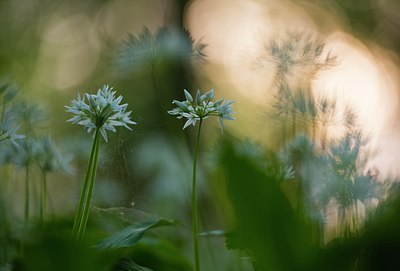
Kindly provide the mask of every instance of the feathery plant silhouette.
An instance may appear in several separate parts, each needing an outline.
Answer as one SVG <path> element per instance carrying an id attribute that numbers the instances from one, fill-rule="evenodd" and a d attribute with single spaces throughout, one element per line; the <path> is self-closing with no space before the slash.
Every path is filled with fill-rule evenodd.
<path id="1" fill-rule="evenodd" d="M 163 27 L 153 33 L 145 26 L 140 34 L 136 35 L 129 34 L 128 38 L 121 45 L 116 61 L 117 67 L 126 72 L 146 69 L 150 70 L 151 78 L 154 90 L 159 100 L 163 101 L 164 96 L 163 83 L 161 82 L 159 65 L 170 60 L 176 60 L 184 62 L 191 60 L 196 60 L 205 61 L 206 57 L 204 50 L 207 46 L 200 40 L 196 42 L 189 33 L 187 29 L 182 29 Z"/>
<path id="2" fill-rule="evenodd" d="M 274 39 L 266 42 L 259 55 L 255 60 L 255 65 L 257 69 L 263 69 L 272 64 L 274 71 L 274 78 L 271 86 L 274 91 L 271 107 L 272 118 L 280 125 L 281 135 L 281 144 L 284 146 L 290 138 L 295 137 L 298 132 L 307 132 L 307 126 L 311 126 L 311 137 L 315 140 L 317 131 L 319 100 L 314 97 L 311 87 L 313 81 L 321 71 L 328 69 L 336 64 L 337 60 L 336 56 L 332 56 L 330 52 L 326 52 L 325 45 L 322 39 L 306 33 L 298 31 L 288 31 L 282 39 Z"/>

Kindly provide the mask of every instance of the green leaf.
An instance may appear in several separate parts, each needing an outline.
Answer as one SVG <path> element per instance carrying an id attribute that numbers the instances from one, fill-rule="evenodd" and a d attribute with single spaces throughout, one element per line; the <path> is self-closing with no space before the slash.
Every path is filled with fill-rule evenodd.
<path id="1" fill-rule="evenodd" d="M 208 231 L 200 233 L 199 234 L 200 237 L 204 237 L 208 238 L 213 237 L 221 238 L 221 237 L 225 238 L 225 244 L 226 248 L 231 249 L 244 249 L 244 247 L 239 247 L 237 243 L 236 233 L 234 231 L 230 230 L 229 231 L 223 230 L 211 230 L 213 231 Z"/>
<path id="2" fill-rule="evenodd" d="M 47 233 L 40 233 L 36 231 L 29 232 L 35 239 L 32 241 L 24 243 L 24 256 L 16 259 L 16 263 L 12 270 L 31 271 L 55 271 L 110 271 L 115 262 L 114 255 L 106 251 L 101 251 L 95 250 L 85 244 L 77 244 L 70 235 L 69 228 L 67 234 L 63 225 L 51 225 L 50 228 L 46 228 Z"/>
<path id="3" fill-rule="evenodd" d="M 100 208 L 92 205 L 91 210 L 91 219 L 102 225 L 109 231 L 121 230 L 122 229 L 129 226 L 147 221 L 161 219 L 158 215 L 153 214 L 144 212 L 134 208 L 119 207 L 105 208 Z"/>
<path id="4" fill-rule="evenodd" d="M 124 259 L 120 259 L 118 263 L 115 266 L 112 271 L 153 271 L 153 269 L 147 268 L 139 265 L 132 260 L 128 258 L 122 258 Z"/>
<path id="5" fill-rule="evenodd" d="M 297 216 L 279 185 L 281 176 L 274 171 L 266 171 L 260 166 L 258 161 L 234 148 L 241 143 L 226 140 L 223 145 L 221 161 L 225 169 L 228 194 L 236 215 L 236 235 L 237 247 L 249 249 L 254 258 L 258 270 L 307 270 L 314 256 L 311 247 L 311 239 L 306 226 Z"/>
<path id="6" fill-rule="evenodd" d="M 131 247 L 138 243 L 143 236 L 144 236 L 145 232 L 149 230 L 157 227 L 166 226 L 176 225 L 176 222 L 171 220 L 161 219 L 157 219 L 155 220 L 154 219 L 133 225 L 132 225 L 103 240 L 97 245 L 98 248 L 107 249 L 113 249 Z"/>
<path id="7" fill-rule="evenodd" d="M 137 263 L 145 265 L 147 267 L 157 271 L 184 271 L 193 270 L 191 261 L 187 257 L 187 251 L 184 249 L 182 249 L 182 243 L 176 240 L 169 240 L 148 234 L 144 236 L 142 240 L 135 246 L 130 249 L 130 254 L 127 255 Z"/>

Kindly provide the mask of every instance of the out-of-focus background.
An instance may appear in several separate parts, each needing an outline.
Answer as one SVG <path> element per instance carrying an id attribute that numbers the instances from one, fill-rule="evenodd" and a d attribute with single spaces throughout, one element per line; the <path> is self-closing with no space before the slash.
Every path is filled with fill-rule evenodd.
<path id="1" fill-rule="evenodd" d="M 207 120 L 202 133 L 199 176 L 199 197 L 202 229 L 207 230 L 232 226 L 224 204 L 226 199 L 215 180 L 213 154 L 217 141 L 227 133 L 252 142 L 276 152 L 281 152 L 299 134 L 308 134 L 319 151 L 328 149 L 327 145 L 332 144 L 356 128 L 367 138 L 360 155 L 368 158 L 359 170 L 381 183 L 391 183 L 400 176 L 400 111 L 399 104 L 400 2 L 396 0 L 298 0 L 204 0 L 184 1 L 128 0 L 90 1 L 2 0 L 0 4 L 0 78 L 2 82 L 11 82 L 18 90 L 15 100 L 40 110 L 36 121 L 30 108 L 26 109 L 31 119 L 19 122 L 20 132 L 38 137 L 50 136 L 59 150 L 66 165 L 63 171 L 50 172 L 48 181 L 50 200 L 49 207 L 52 214 L 72 214 L 76 205 L 92 139 L 81 127 L 65 122 L 71 117 L 63 108 L 80 93 L 94 93 L 105 84 L 112 86 L 125 100 L 136 124 L 131 131 L 121 129 L 110 135 L 109 143 L 102 142 L 94 202 L 99 207 L 130 207 L 182 221 L 185 225 L 190 225 L 190 181 L 195 128 L 182 129 L 184 122 L 167 114 L 173 99 L 183 100 L 183 88 L 192 92 L 214 89 L 217 98 L 234 99 L 235 121 L 225 121 L 225 134 L 221 134 L 216 120 Z M 290 93 L 301 93 L 336 104 L 327 122 L 308 120 L 304 115 L 312 115 L 309 104 L 302 112 L 301 105 L 293 106 L 279 102 L 284 89 L 296 90 Z M 23 215 L 24 163 L 2 168 L 8 179 L 4 186 L 5 196 L 13 214 L 18 217 Z M 326 209 L 326 241 L 338 235 L 336 203 Z M 2 149 L 2 163 L 7 164 L 6 150 Z M 37 189 L 34 183 L 31 187 L 34 202 Z M 33 203 L 30 208 L 33 217 L 38 213 Z M 378 200 L 372 197 L 372 205 L 376 205 Z M 356 121 L 348 121 L 350 114 Z M 354 148 L 354 141 L 346 147 Z"/>

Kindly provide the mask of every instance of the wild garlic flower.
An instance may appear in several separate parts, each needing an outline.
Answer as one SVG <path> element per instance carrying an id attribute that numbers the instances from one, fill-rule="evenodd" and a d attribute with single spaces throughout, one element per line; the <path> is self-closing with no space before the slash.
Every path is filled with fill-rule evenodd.
<path id="1" fill-rule="evenodd" d="M 16 139 L 17 140 L 24 138 L 26 136 L 17 134 L 17 132 L 19 129 L 19 125 L 16 125 L 17 120 L 15 118 L 16 113 L 19 111 L 14 104 L 10 104 L 11 100 L 16 96 L 17 92 L 17 87 L 5 81 L 0 81 L 0 97 L 1 101 L 0 106 L 0 141 L 8 141 L 12 143 L 16 146 L 18 146 Z"/>
<path id="2" fill-rule="evenodd" d="M 204 94 L 202 95 L 199 90 L 197 91 L 195 101 L 189 92 L 185 88 L 184 92 L 186 99 L 185 101 L 180 101 L 174 100 L 172 103 L 176 105 L 177 107 L 167 112 L 172 115 L 177 115 L 178 119 L 186 118 L 187 120 L 182 129 L 184 129 L 191 125 L 195 126 L 197 121 L 201 120 L 206 119 L 211 116 L 215 116 L 218 117 L 219 124 L 222 132 L 223 132 L 223 120 L 235 120 L 231 115 L 235 113 L 232 109 L 233 100 L 228 100 L 220 99 L 214 102 L 210 101 L 214 98 L 214 90 L 212 89 Z"/>
<path id="3" fill-rule="evenodd" d="M 137 122 L 133 122 L 130 117 L 131 111 L 126 112 L 128 104 L 120 104 L 122 100 L 122 96 L 115 97 L 115 91 L 107 85 L 104 85 L 103 88 L 98 90 L 97 94 L 89 94 L 87 93 L 83 96 L 78 95 L 77 99 L 72 100 L 71 106 L 66 106 L 66 111 L 74 114 L 75 116 L 68 120 L 68 122 L 81 125 L 85 127 L 89 133 L 93 130 L 99 129 L 100 132 L 105 141 L 108 142 L 108 139 L 106 131 L 109 130 L 113 132 L 116 132 L 115 126 L 123 126 L 130 130 L 132 129 L 128 125 L 133 125 Z"/>
<path id="4" fill-rule="evenodd" d="M 73 171 L 69 164 L 70 164 L 71 156 L 65 154 L 60 151 L 50 137 L 44 137 L 35 140 L 35 159 L 41 171 L 46 173 L 51 172 L 61 171 L 65 173 L 70 173 Z"/>
<path id="5" fill-rule="evenodd" d="M 4 140 L 8 140 L 16 146 L 19 146 L 16 140 L 22 139 L 26 137 L 23 135 L 17 134 L 17 132 L 19 128 L 19 126 L 13 127 L 6 122 L 7 123 L 1 123 L 0 126 L 0 142 Z"/>

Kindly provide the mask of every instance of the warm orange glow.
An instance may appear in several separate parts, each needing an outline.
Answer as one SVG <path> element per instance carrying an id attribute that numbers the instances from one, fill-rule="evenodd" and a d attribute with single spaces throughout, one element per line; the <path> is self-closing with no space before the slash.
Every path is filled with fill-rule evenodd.
<path id="1" fill-rule="evenodd" d="M 392 134 L 388 136 L 388 131 L 397 111 L 398 94 L 397 90 L 396 75 L 398 69 L 379 47 L 372 45 L 367 46 L 360 41 L 345 32 L 343 24 L 344 20 L 337 15 L 337 21 L 329 24 L 317 25 L 313 19 L 324 16 L 322 7 L 318 14 L 312 18 L 304 11 L 317 6 L 299 6 L 287 1 L 251 1 L 218 1 L 206 0 L 194 2 L 189 6 L 187 23 L 190 31 L 196 40 L 202 38 L 203 42 L 208 43 L 207 52 L 209 63 L 205 72 L 212 81 L 215 88 L 229 89 L 231 96 L 242 96 L 238 100 L 238 105 L 250 102 L 258 107 L 251 107 L 237 116 L 248 127 L 254 127 L 253 133 L 247 130 L 247 135 L 259 140 L 263 139 L 260 130 L 260 111 L 266 110 L 267 101 L 270 96 L 273 68 L 267 65 L 262 69 L 254 69 L 254 61 L 267 40 L 281 37 L 287 31 L 304 31 L 325 37 L 326 49 L 338 57 L 337 65 L 321 73 L 312 85 L 314 94 L 336 97 L 339 105 L 339 111 L 343 112 L 346 105 L 353 107 L 358 114 L 360 124 L 371 137 L 370 148 L 379 149 L 373 166 L 379 166 L 387 158 L 392 155 L 393 150 L 386 147 L 377 146 L 376 142 L 380 142 L 386 138 L 393 138 Z M 340 135 L 341 128 L 332 128 L 332 134 Z M 332 20 L 335 16 L 326 11 Z M 342 112 L 336 117 L 340 120 Z M 233 88 L 238 94 L 232 93 Z M 327 35 L 322 33 L 331 33 Z"/>
<path id="2" fill-rule="evenodd" d="M 373 52 L 369 51 L 361 42 L 341 32 L 337 32 L 326 39 L 328 49 L 334 54 L 338 56 L 337 65 L 331 69 L 323 73 L 316 82 L 315 87 L 318 93 L 327 93 L 332 96 L 336 96 L 338 99 L 343 111 L 346 104 L 351 105 L 358 114 L 359 120 L 368 133 L 374 134 L 375 137 L 383 130 L 392 116 L 397 104 L 397 95 L 393 83 L 393 78 L 388 78 L 387 70 L 381 70 L 381 65 L 374 56 Z"/>
<path id="3" fill-rule="evenodd" d="M 208 44 L 207 51 L 208 60 L 214 65 L 220 66 L 220 70 L 224 75 L 206 72 L 216 83 L 223 82 L 231 84 L 245 96 L 257 103 L 264 104 L 268 98 L 269 87 L 272 77 L 272 70 L 260 70 L 254 69 L 254 62 L 266 41 L 290 28 L 290 25 L 296 25 L 296 29 L 314 29 L 315 27 L 310 17 L 297 6 L 289 2 L 281 1 L 277 3 L 273 1 L 266 2 L 237 0 L 233 1 L 218 1 L 207 0 L 203 1 L 193 1 L 188 11 L 188 26 L 192 35 L 197 40 L 201 38 L 204 43 Z"/>

